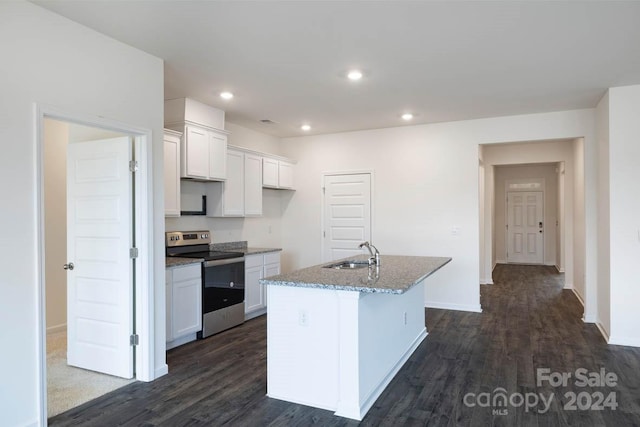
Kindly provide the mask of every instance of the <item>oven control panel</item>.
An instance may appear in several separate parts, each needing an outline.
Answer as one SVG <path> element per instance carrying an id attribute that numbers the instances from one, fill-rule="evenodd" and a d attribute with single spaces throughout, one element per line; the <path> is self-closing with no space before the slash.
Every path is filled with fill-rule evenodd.
<path id="1" fill-rule="evenodd" d="M 211 235 L 210 231 L 203 230 L 205 231 L 192 231 L 184 232 L 180 231 L 166 232 L 166 247 L 185 246 L 197 245 L 202 244 L 211 244 Z"/>

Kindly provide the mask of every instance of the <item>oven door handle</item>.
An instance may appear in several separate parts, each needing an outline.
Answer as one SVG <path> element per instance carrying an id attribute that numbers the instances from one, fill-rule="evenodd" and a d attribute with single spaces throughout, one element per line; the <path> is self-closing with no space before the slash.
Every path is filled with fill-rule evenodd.
<path id="1" fill-rule="evenodd" d="M 238 257 L 236 258 L 230 258 L 218 260 L 206 261 L 204 263 L 204 268 L 211 267 L 225 265 L 237 263 L 244 262 L 245 258 L 243 257 Z"/>

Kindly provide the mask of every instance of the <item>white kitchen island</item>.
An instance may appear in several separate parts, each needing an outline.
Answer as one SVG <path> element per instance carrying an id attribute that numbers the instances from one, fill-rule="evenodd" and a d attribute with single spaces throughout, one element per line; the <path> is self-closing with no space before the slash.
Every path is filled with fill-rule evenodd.
<path id="1" fill-rule="evenodd" d="M 361 420 L 409 357 L 427 335 L 424 311 L 424 287 L 426 278 L 452 259 L 439 257 L 381 256 L 381 266 L 349 270 L 340 270 L 316 266 L 260 280 L 268 286 L 267 309 L 267 393 L 269 397 L 334 411 L 338 416 Z M 366 261 L 366 256 L 354 258 Z"/>

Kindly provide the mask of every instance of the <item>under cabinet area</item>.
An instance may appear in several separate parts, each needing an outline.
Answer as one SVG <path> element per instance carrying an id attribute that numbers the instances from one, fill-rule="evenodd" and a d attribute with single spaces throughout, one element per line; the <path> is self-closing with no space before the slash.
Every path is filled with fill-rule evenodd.
<path id="1" fill-rule="evenodd" d="M 290 162 L 273 158 L 264 157 L 263 162 L 263 187 L 267 188 L 282 189 L 293 189 L 294 186 L 293 181 L 293 164 Z"/>
<path id="2" fill-rule="evenodd" d="M 248 255 L 245 256 L 245 318 L 249 319 L 266 313 L 267 289 L 264 285 L 260 284 L 260 279 L 280 274 L 280 252 L 271 252 L 262 254 Z"/>
<path id="3" fill-rule="evenodd" d="M 167 350 L 197 339 L 196 335 L 202 328 L 202 290 L 201 267 L 200 262 L 183 266 L 177 266 L 166 269 L 166 332 Z"/>

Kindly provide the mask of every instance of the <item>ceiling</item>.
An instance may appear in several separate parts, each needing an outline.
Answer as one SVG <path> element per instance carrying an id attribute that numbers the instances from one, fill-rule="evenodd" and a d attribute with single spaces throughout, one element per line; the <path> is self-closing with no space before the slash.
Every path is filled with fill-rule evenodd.
<path id="1" fill-rule="evenodd" d="M 607 88 L 640 83 L 640 2 L 586 1 L 497 1 L 371 1 L 161 1 L 41 0 L 34 3 L 165 60 L 165 99 L 189 97 L 225 110 L 228 121 L 279 137 L 318 134 L 509 115 L 595 107 Z M 350 68 L 360 68 L 365 76 L 358 82 L 350 82 L 345 75 Z M 236 95 L 228 102 L 218 96 L 225 89 Z M 409 123 L 400 118 L 403 112 L 413 112 L 416 117 Z M 313 128 L 307 133 L 299 128 L 305 122 Z M 278 124 L 262 124 L 261 119 L 270 119 Z"/>

